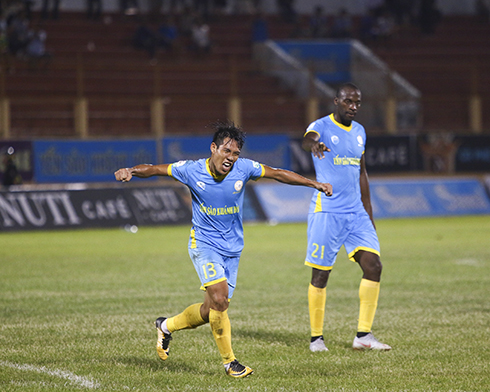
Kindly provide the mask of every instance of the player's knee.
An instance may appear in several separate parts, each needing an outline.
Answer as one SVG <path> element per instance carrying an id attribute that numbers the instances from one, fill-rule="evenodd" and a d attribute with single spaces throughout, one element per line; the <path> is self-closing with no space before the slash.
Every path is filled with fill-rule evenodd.
<path id="1" fill-rule="evenodd" d="M 366 263 L 362 264 L 364 265 L 364 270 L 367 276 L 369 276 L 371 280 L 379 281 L 382 271 L 382 264 L 379 257 L 378 256 L 370 258 Z"/>
<path id="2" fill-rule="evenodd" d="M 213 307 L 215 310 L 223 312 L 224 311 L 228 309 L 229 303 L 228 298 L 224 298 L 215 302 Z"/>
<path id="3" fill-rule="evenodd" d="M 311 283 L 314 287 L 321 288 L 325 288 L 327 284 L 329 275 L 330 274 L 330 270 L 321 270 L 314 268 L 312 270 L 312 274 Z"/>
<path id="4" fill-rule="evenodd" d="M 215 293 L 215 294 L 211 296 L 211 302 L 210 307 L 215 310 L 220 311 L 224 311 L 228 309 L 229 303 L 228 297 L 220 293 Z"/>

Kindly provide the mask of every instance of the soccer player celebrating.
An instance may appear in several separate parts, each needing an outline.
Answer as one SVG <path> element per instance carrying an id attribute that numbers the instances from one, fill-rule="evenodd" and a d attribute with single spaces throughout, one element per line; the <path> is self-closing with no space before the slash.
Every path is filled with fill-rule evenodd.
<path id="1" fill-rule="evenodd" d="M 205 292 L 203 303 L 196 303 L 186 308 L 182 313 L 170 318 L 160 317 L 155 321 L 158 334 L 157 351 L 160 358 L 166 360 L 169 354 L 169 344 L 172 332 L 196 327 L 209 323 L 227 374 L 235 378 L 245 377 L 253 372 L 251 368 L 238 362 L 232 349 L 231 338 L 231 327 L 227 311 L 236 284 L 240 254 L 244 246 L 242 220 L 244 189 L 245 184 L 251 179 L 268 178 L 287 184 L 311 187 L 328 196 L 332 195 L 332 186 L 327 183 L 321 183 L 308 179 L 288 170 L 273 168 L 239 156 L 246 137 L 240 128 L 231 123 L 216 123 L 214 136 L 210 147 L 211 155 L 208 159 L 181 161 L 176 163 L 155 165 L 143 164 L 130 168 L 122 168 L 115 172 L 116 180 L 126 182 L 134 176 L 144 178 L 152 176 L 169 176 L 186 185 L 191 192 L 193 217 L 188 249 L 190 256 Z"/>
<path id="2" fill-rule="evenodd" d="M 315 121 L 309 125 L 303 138 L 303 148 L 312 153 L 317 181 L 328 179 L 336 193 L 327 199 L 321 192 L 315 192 L 312 199 L 308 217 L 306 265 L 312 267 L 312 275 L 308 291 L 308 298 L 311 333 L 310 350 L 314 352 L 319 351 L 328 351 L 324 342 L 323 331 L 326 297 L 326 285 L 340 248 L 344 245 L 350 260 L 358 263 L 363 272 L 359 290 L 360 306 L 357 334 L 353 342 L 353 349 L 391 350 L 391 347 L 378 341 L 371 332 L 378 301 L 382 265 L 380 259 L 380 249 L 372 213 L 369 185 L 364 156 L 366 134 L 363 126 L 353 121 L 361 104 L 361 92 L 355 85 L 348 83 L 338 88 L 334 102 L 335 108 L 334 113 Z"/>

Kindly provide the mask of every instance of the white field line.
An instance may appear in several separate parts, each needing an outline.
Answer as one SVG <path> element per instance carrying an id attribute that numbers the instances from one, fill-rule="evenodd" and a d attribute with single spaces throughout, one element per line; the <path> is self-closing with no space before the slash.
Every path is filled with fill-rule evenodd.
<path id="1" fill-rule="evenodd" d="M 100 387 L 100 384 L 89 379 L 84 377 L 80 376 L 68 371 L 58 370 L 50 370 L 43 366 L 39 367 L 34 366 L 25 364 L 23 365 L 2 361 L 0 361 L 0 366 L 9 367 L 14 369 L 34 372 L 41 373 L 57 377 L 68 380 L 73 383 L 85 388 L 94 389 Z"/>

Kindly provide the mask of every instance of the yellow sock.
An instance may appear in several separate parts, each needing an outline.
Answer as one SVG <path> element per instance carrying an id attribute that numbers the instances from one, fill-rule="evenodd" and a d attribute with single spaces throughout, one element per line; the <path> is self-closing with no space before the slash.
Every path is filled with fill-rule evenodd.
<path id="1" fill-rule="evenodd" d="M 316 288 L 310 283 L 308 290 L 308 297 L 309 311 L 311 332 L 311 336 L 318 336 L 323 335 L 323 328 L 325 311 L 326 295 L 326 288 Z"/>
<path id="2" fill-rule="evenodd" d="M 167 319 L 167 327 L 170 333 L 178 330 L 195 328 L 206 323 L 201 317 L 200 310 L 202 303 L 198 303 L 192 305 L 188 307 L 181 313 L 173 317 Z"/>
<path id="3" fill-rule="evenodd" d="M 229 318 L 226 310 L 222 312 L 210 309 L 209 320 L 213 335 L 217 344 L 218 348 L 223 360 L 223 364 L 231 363 L 235 358 L 231 345 L 231 326 Z"/>
<path id="4" fill-rule="evenodd" d="M 377 307 L 378 300 L 380 288 L 380 283 L 362 278 L 359 290 L 360 305 L 358 325 L 358 332 L 371 332 L 371 330 L 375 315 Z"/>

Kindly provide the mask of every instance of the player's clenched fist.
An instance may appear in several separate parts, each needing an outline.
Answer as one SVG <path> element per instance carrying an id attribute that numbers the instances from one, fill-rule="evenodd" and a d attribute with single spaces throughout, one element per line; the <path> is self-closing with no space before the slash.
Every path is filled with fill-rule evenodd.
<path id="1" fill-rule="evenodd" d="M 118 170 L 114 173 L 117 181 L 119 181 L 126 182 L 131 180 L 132 176 L 131 170 L 127 168 L 123 168 Z"/>
<path id="2" fill-rule="evenodd" d="M 320 187 L 321 188 L 317 190 L 319 190 L 326 194 L 326 196 L 332 196 L 333 192 L 333 189 L 331 184 L 329 183 L 319 183 Z"/>

